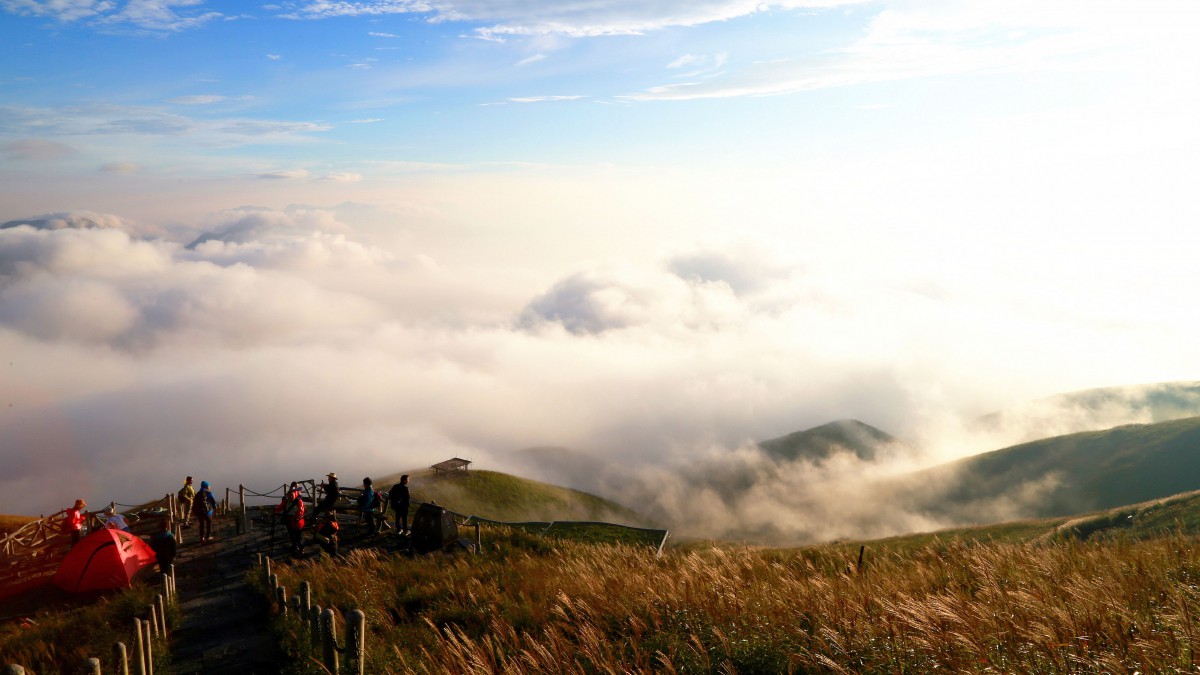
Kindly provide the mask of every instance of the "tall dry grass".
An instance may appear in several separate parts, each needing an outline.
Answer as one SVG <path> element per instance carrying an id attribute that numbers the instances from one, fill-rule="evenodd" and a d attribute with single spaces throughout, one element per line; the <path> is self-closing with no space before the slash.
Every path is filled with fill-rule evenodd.
<path id="1" fill-rule="evenodd" d="M 1200 554 L 1195 537 L 1179 535 L 1155 540 L 1021 544 L 933 544 L 915 552 L 868 555 L 866 570 L 858 575 L 844 553 L 829 547 L 791 551 L 713 548 L 655 557 L 648 549 L 544 541 L 516 532 L 495 537 L 483 556 L 406 558 L 359 552 L 341 560 L 279 567 L 280 581 L 293 590 L 308 579 L 317 604 L 368 613 L 370 673 L 776 673 L 799 672 L 874 673 L 921 672 L 1192 672 L 1197 670 L 1194 638 L 1200 602 Z"/>

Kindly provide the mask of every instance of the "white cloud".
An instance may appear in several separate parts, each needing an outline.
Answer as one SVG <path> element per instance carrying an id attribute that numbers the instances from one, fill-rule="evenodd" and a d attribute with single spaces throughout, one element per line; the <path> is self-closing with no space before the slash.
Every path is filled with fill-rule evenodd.
<path id="1" fill-rule="evenodd" d="M 200 4 L 197 0 L 126 0 L 123 6 L 112 0 L 0 0 L 0 7 L 15 14 L 45 17 L 64 22 L 91 20 L 99 26 L 133 27 L 141 30 L 175 32 L 195 28 L 223 16 L 220 12 L 191 12 L 185 9 Z"/>
<path id="2" fill-rule="evenodd" d="M 508 101 L 519 103 L 535 103 L 542 102 L 565 101 L 579 100 L 587 97 L 580 95 L 549 95 L 547 96 L 521 97 L 512 97 Z"/>
<path id="3" fill-rule="evenodd" d="M 320 179 L 322 181 L 340 183 L 355 183 L 360 181 L 364 178 L 361 174 L 352 172 L 332 172 L 323 175 Z"/>
<path id="4" fill-rule="evenodd" d="M 122 174 L 133 174 L 140 171 L 145 167 L 135 162 L 115 162 L 102 165 L 99 170 L 107 173 Z"/>
<path id="5" fill-rule="evenodd" d="M 493 25 L 475 29 L 475 35 L 488 41 L 513 36 L 566 35 L 575 37 L 638 34 L 672 27 L 700 25 L 778 9 L 825 7 L 853 4 L 857 0 L 784 0 L 780 2 L 746 2 L 742 0 L 672 0 L 668 2 L 645 3 L 632 0 L 586 0 L 570 3 L 548 3 L 529 0 L 426 0 L 382 0 L 355 2 L 334 2 L 314 0 L 283 16 L 291 18 L 319 19 L 346 16 L 364 16 L 417 13 L 426 15 L 431 22 L 455 22 L 488 23 Z"/>
<path id="6" fill-rule="evenodd" d="M 281 60 L 282 56 L 278 54 L 268 54 L 267 53 L 266 58 L 270 60 Z"/>
<path id="7" fill-rule="evenodd" d="M 309 171 L 302 169 L 293 169 L 291 170 L 283 170 L 258 174 L 255 176 L 262 179 L 275 180 L 292 180 L 305 178 L 309 176 Z"/>
<path id="8" fill-rule="evenodd" d="M 547 58 L 544 54 L 535 54 L 520 60 L 516 64 L 518 67 L 522 67 L 528 65 L 544 60 Z"/>
<path id="9" fill-rule="evenodd" d="M 168 102 L 180 105 L 208 105 L 222 102 L 228 100 L 228 97 L 220 95 L 190 95 L 169 99 Z"/>
<path id="10" fill-rule="evenodd" d="M 983 2 L 939 4 L 935 9 L 918 5 L 889 6 L 873 17 L 861 38 L 847 48 L 829 51 L 820 58 L 782 59 L 755 62 L 702 82 L 676 83 L 654 87 L 625 97 L 630 100 L 678 100 L 781 95 L 821 89 L 943 75 L 984 72 L 1030 72 L 1074 68 L 1112 52 L 1118 44 L 1130 41 L 1130 34 L 1122 35 L 1108 21 L 1120 21 L 1110 14 L 1079 3 L 1061 3 L 1051 8 L 1039 3 L 1024 4 Z M 670 65 L 691 64 L 694 57 L 687 56 Z"/>

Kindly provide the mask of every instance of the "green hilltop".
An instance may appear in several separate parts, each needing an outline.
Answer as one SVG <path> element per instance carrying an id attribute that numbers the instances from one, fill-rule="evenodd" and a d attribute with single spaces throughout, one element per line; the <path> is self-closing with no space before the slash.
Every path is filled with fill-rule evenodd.
<path id="1" fill-rule="evenodd" d="M 437 478 L 428 470 L 410 472 L 410 491 L 413 502 L 434 502 L 447 509 L 463 515 L 472 515 L 492 520 L 511 522 L 540 521 L 599 521 L 640 526 L 645 521 L 639 514 L 619 504 L 585 492 L 494 471 L 471 470 L 460 476 Z M 375 485 L 384 493 L 402 474 L 391 474 L 375 480 Z"/>
<path id="2" fill-rule="evenodd" d="M 862 459 L 870 460 L 878 456 L 883 448 L 902 444 L 898 439 L 876 428 L 856 420 L 846 419 L 832 422 L 816 427 L 758 443 L 759 447 L 776 461 L 817 460 L 827 459 L 838 452 L 849 450 Z"/>

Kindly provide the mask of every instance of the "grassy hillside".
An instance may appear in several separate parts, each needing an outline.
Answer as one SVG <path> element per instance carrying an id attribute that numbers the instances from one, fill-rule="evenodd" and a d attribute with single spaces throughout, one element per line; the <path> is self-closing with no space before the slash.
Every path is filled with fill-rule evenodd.
<path id="1" fill-rule="evenodd" d="M 757 445 L 777 460 L 792 461 L 801 459 L 816 460 L 826 459 L 839 451 L 850 451 L 863 459 L 871 459 L 877 456 L 881 449 L 901 443 L 897 439 L 878 429 L 856 420 L 839 420 L 824 425 L 762 442 Z"/>
<path id="2" fill-rule="evenodd" d="M 1103 431 L 1084 432 L 1040 440 L 979 455 L 934 468 L 915 477 L 917 484 L 950 486 L 940 490 L 926 490 L 922 496 L 924 508 L 945 513 L 956 506 L 1020 493 L 1026 486 L 1040 486 L 1025 496 L 1024 511 L 1033 517 L 1059 516 L 1138 503 L 1200 488 L 1200 416 L 1152 424 L 1127 425 Z"/>
<path id="3" fill-rule="evenodd" d="M 430 471 L 414 472 L 410 475 L 410 490 L 413 501 L 433 501 L 454 512 L 507 522 L 570 520 L 590 520 L 629 524 L 641 524 L 643 520 L 637 513 L 618 504 L 584 492 L 492 471 L 471 470 L 465 476 L 446 479 L 435 479 Z M 384 491 L 400 478 L 398 473 L 377 479 L 374 483 Z"/>
<path id="4" fill-rule="evenodd" d="M 1113 539 L 1090 536 L 1086 541 L 1050 536 L 1065 524 L 1030 523 L 996 534 L 1013 540 L 936 540 L 889 549 L 877 541 L 861 570 L 845 545 L 783 550 L 714 546 L 675 550 L 658 559 L 645 548 L 553 542 L 516 531 L 489 537 L 483 555 L 454 561 L 363 554 L 278 568 L 280 583 L 291 589 L 309 581 L 315 603 L 342 613 L 362 608 L 373 631 L 367 645 L 367 671 L 409 673 L 675 672 L 679 673 L 1194 672 L 1200 662 L 1193 649 L 1200 606 L 1194 583 L 1200 576 L 1200 550 L 1192 534 Z M 320 672 L 301 626 L 291 614 L 278 618 L 297 672 Z M 1196 509 L 1197 495 L 1188 495 L 1177 506 Z"/>

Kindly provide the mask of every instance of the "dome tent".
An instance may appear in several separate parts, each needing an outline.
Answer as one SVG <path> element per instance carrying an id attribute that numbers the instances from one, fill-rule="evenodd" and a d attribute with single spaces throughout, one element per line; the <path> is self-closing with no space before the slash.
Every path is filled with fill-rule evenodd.
<path id="1" fill-rule="evenodd" d="M 130 587 L 134 577 L 139 570 L 156 562 L 156 556 L 146 543 L 135 535 L 119 530 L 104 528 L 95 531 L 83 539 L 67 554 L 53 578 L 53 583 L 64 590 L 75 593 L 96 590 Z"/>

